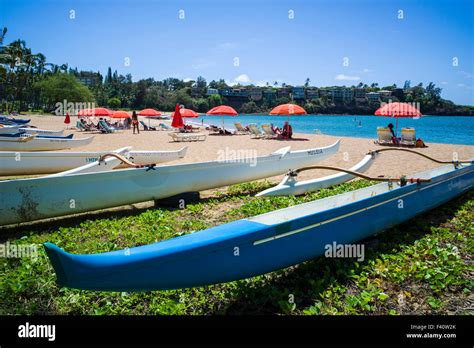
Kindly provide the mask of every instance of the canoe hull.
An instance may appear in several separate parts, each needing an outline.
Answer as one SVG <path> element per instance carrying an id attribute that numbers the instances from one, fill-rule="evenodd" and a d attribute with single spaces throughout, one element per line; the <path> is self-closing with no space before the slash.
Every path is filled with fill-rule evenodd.
<path id="1" fill-rule="evenodd" d="M 40 129 L 36 128 L 20 128 L 20 131 L 24 132 L 28 134 L 34 134 L 52 136 L 63 136 L 64 132 L 64 130 L 55 131 L 51 130 Z"/>
<path id="2" fill-rule="evenodd" d="M 165 241 L 134 248 L 100 254 L 84 255 L 69 254 L 52 244 L 46 243 L 45 248 L 56 272 L 59 285 L 80 289 L 122 291 L 137 291 L 185 288 L 232 281 L 266 273 L 300 263 L 323 254 L 327 245 L 352 243 L 358 241 L 436 207 L 471 189 L 474 184 L 474 170 L 473 165 L 453 171 L 445 168 L 429 183 L 413 184 L 388 190 L 385 183 L 247 219 L 237 221 L 206 230 Z"/>
<path id="3" fill-rule="evenodd" d="M 285 173 L 290 169 L 314 164 L 338 152 L 340 140 L 328 147 L 297 151 L 284 154 L 278 153 L 267 156 L 257 157 L 250 161 L 216 161 L 163 166 L 154 168 L 126 169 L 102 173 L 81 174 L 56 177 L 10 180 L 0 182 L 0 226 L 10 224 L 32 221 L 52 217 L 67 215 L 170 197 L 179 193 L 211 189 L 265 178 Z"/>
<path id="4" fill-rule="evenodd" d="M 0 125 L 0 134 L 7 134 L 18 133 L 21 126 L 19 125 Z"/>
<path id="5" fill-rule="evenodd" d="M 91 143 L 94 137 L 87 137 L 89 138 L 78 139 L 56 138 L 35 138 L 31 140 L 27 141 L 22 141 L 18 138 L 6 139 L 0 139 L 0 151 L 48 151 L 68 149 L 87 145 Z"/>
<path id="6" fill-rule="evenodd" d="M 114 151 L 107 152 L 71 152 L 67 153 L 63 152 L 56 153 L 52 152 L 0 152 L 0 176 L 17 175 L 42 174 L 51 174 L 69 170 L 97 161 L 100 156 Z M 177 151 L 130 151 L 127 157 L 133 162 L 139 164 L 162 163 L 176 160 L 185 156 L 187 149 L 188 148 L 184 147 Z"/>

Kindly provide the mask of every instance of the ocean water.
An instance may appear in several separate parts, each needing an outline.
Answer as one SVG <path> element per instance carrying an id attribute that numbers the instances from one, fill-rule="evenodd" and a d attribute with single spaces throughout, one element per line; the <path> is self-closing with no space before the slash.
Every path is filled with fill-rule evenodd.
<path id="1" fill-rule="evenodd" d="M 371 138 L 376 138 L 376 128 L 379 126 L 386 126 L 390 123 L 396 124 L 396 119 L 392 119 L 388 117 L 371 116 L 312 115 L 304 115 L 300 116 L 290 116 L 290 122 L 294 132 L 310 134 L 315 132 L 316 128 L 324 134 L 338 136 L 345 136 Z M 408 119 L 400 118 L 398 126 L 399 132 L 402 127 L 411 127 L 415 128 L 417 137 L 428 143 L 441 143 L 474 145 L 474 117 L 450 116 L 424 116 L 418 119 Z M 239 115 L 234 117 L 225 115 L 224 120 L 226 128 L 234 128 L 233 123 L 238 122 L 245 126 L 250 123 L 262 124 L 271 123 L 281 128 L 289 116 L 249 115 Z M 196 122 L 203 122 L 209 124 L 222 125 L 222 116 L 203 116 L 192 120 Z"/>

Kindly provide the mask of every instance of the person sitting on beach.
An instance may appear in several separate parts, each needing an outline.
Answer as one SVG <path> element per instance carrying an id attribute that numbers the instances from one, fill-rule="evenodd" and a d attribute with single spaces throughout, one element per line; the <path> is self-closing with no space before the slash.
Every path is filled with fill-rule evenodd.
<path id="1" fill-rule="evenodd" d="M 274 125 L 272 124 L 270 125 L 272 130 L 274 133 L 279 135 L 282 134 L 282 130 L 278 127 L 274 127 Z"/>
<path id="2" fill-rule="evenodd" d="M 293 132 L 292 131 L 292 126 L 288 123 L 290 122 L 286 121 L 283 127 L 282 133 L 281 134 L 284 139 L 291 139 L 292 137 Z"/>
<path id="3" fill-rule="evenodd" d="M 392 135 L 392 142 L 397 145 L 400 143 L 400 139 L 396 136 L 396 134 L 394 130 L 394 125 L 391 123 L 389 123 L 387 127 L 390 131 Z"/>
<path id="4" fill-rule="evenodd" d="M 138 124 L 139 126 L 138 117 L 135 111 L 133 111 L 132 116 L 132 120 L 133 134 L 135 134 L 135 130 L 137 130 L 137 134 L 140 134 L 139 129 Z"/>

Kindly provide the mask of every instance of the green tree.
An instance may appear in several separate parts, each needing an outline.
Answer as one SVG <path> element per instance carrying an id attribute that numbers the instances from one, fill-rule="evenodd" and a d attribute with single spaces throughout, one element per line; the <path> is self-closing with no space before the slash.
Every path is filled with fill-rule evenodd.
<path id="1" fill-rule="evenodd" d="M 258 111 L 258 108 L 255 102 L 253 101 L 248 102 L 243 104 L 242 105 L 240 109 L 242 113 L 254 113 Z"/>
<path id="2" fill-rule="evenodd" d="M 204 98 L 200 98 L 193 101 L 193 109 L 199 112 L 204 113 L 208 111 L 210 109 L 208 100 Z"/>
<path id="3" fill-rule="evenodd" d="M 41 100 L 45 107 L 51 109 L 58 102 L 63 102 L 63 100 L 67 100 L 67 102 L 93 102 L 94 98 L 90 90 L 79 82 L 74 76 L 66 74 L 55 74 L 57 75 L 52 75 L 39 82 L 35 83 L 34 88 L 40 92 Z"/>
<path id="4" fill-rule="evenodd" d="M 107 103 L 109 108 L 116 109 L 118 109 L 121 105 L 121 100 L 117 97 L 112 97 L 114 98 L 110 98 Z"/>
<path id="5" fill-rule="evenodd" d="M 209 108 L 214 108 L 212 107 L 218 106 L 223 104 L 223 101 L 221 95 L 217 94 L 214 94 L 209 96 Z"/>

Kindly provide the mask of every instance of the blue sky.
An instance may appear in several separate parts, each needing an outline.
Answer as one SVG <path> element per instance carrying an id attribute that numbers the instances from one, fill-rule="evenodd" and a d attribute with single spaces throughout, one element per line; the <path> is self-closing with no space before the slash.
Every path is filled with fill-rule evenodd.
<path id="1" fill-rule="evenodd" d="M 171 77 L 195 79 L 200 74 L 208 80 L 223 78 L 228 81 L 259 84 L 280 82 L 301 86 L 308 76 L 314 86 L 345 85 L 378 82 L 380 86 L 395 83 L 402 85 L 405 80 L 411 80 L 412 84 L 434 82 L 443 89 L 443 97 L 462 104 L 474 105 L 474 0 L 438 0 L 434 1 L 400 0 L 395 1 L 383 0 L 238 0 L 139 0 L 0 0 L 0 26 L 8 26 L 7 42 L 22 37 L 33 50 L 45 54 L 49 62 L 66 63 L 79 69 L 106 72 L 108 65 L 123 74 L 131 73 L 134 80 L 149 77 L 160 79 Z M 71 9 L 76 17 L 71 19 Z"/>

